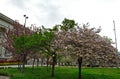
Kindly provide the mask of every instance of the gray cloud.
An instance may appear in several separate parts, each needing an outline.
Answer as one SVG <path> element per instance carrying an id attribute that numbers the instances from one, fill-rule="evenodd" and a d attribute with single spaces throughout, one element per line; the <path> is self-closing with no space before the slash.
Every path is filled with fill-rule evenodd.
<path id="1" fill-rule="evenodd" d="M 55 24 L 62 19 L 64 15 L 61 14 L 62 10 L 61 12 L 61 6 L 57 4 L 56 0 L 48 0 L 50 1 L 46 0 L 43 0 L 43 2 L 39 2 L 37 5 L 37 7 L 38 7 L 43 11 L 41 12 L 45 13 L 45 17 L 42 18 L 43 20 L 46 24 L 51 24 L 49 25 Z M 55 2 L 55 3 L 54 4 L 54 2 Z M 41 19 L 41 18 L 40 17 L 40 19 Z"/>
<path id="2" fill-rule="evenodd" d="M 9 0 L 9 2 L 11 5 L 22 9 L 26 8 L 26 2 L 30 0 Z"/>
<path id="3" fill-rule="evenodd" d="M 30 11 L 31 9 L 31 12 L 38 21 L 40 21 L 41 25 L 49 26 L 53 26 L 54 25 L 59 21 L 62 19 L 63 19 L 63 15 L 61 14 L 62 10 L 61 12 L 61 7 L 59 3 L 59 0 L 58 1 L 56 0 L 35 0 L 33 3 L 33 0 L 9 0 L 9 3 L 13 6 L 18 7 L 20 9 L 25 10 L 25 11 L 29 9 Z"/>

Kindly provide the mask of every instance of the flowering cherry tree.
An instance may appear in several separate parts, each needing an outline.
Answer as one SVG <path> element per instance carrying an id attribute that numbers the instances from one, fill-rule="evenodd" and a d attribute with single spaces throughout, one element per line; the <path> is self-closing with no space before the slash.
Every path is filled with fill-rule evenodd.
<path id="1" fill-rule="evenodd" d="M 32 34 L 33 34 L 33 30 L 32 32 L 29 28 L 23 26 L 17 22 L 16 21 L 13 23 L 13 27 L 10 28 L 6 30 L 3 36 L 5 37 L 3 39 L 5 40 L 2 42 L 2 46 L 10 53 L 12 53 L 13 58 L 15 58 L 19 60 L 23 63 L 25 58 L 25 54 L 24 56 L 22 51 L 21 53 L 16 53 L 17 51 L 16 52 L 15 38 L 23 36 L 21 37 L 26 36 L 28 36 Z M 23 48 L 19 49 L 21 50 L 25 49 Z M 22 40 L 24 44 L 24 42 L 26 41 Z M 21 43 L 21 41 L 17 41 L 20 43 Z M 25 52 L 23 53 L 27 54 L 27 52 Z M 20 45 L 18 44 L 17 44 L 18 46 Z"/>
<path id="2" fill-rule="evenodd" d="M 115 64 L 117 63 L 116 58 L 117 54 L 116 56 L 116 49 L 112 46 L 110 41 L 109 40 L 102 37 L 98 34 L 101 30 L 100 28 L 96 29 L 97 28 L 91 28 L 87 27 L 90 25 L 87 24 L 82 25 L 84 26 L 79 26 L 75 27 L 72 29 L 65 31 L 67 30 L 62 30 L 57 33 L 59 41 L 59 43 L 57 40 L 56 44 L 60 47 L 64 48 L 64 51 L 69 52 L 69 53 L 71 56 L 75 56 L 78 60 L 79 74 L 79 79 L 81 79 L 81 68 L 82 62 L 86 62 L 86 64 L 89 63 L 90 65 L 94 63 L 101 65 L 102 64 L 106 65 Z"/>

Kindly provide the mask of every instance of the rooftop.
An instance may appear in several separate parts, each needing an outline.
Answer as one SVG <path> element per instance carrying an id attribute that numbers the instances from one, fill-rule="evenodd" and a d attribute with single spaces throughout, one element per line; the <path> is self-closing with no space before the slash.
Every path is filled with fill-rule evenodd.
<path id="1" fill-rule="evenodd" d="M 11 24 L 13 24 L 14 20 L 13 20 L 5 15 L 1 13 L 0 14 L 0 19 L 1 19 Z"/>

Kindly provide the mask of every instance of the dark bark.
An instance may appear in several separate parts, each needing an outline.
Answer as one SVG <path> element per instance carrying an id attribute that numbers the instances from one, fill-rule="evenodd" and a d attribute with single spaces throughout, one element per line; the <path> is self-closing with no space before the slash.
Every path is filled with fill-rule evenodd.
<path id="1" fill-rule="evenodd" d="M 28 54 L 24 53 L 22 55 L 22 66 L 21 71 L 23 74 L 25 67 L 25 65 L 27 61 L 26 59 L 27 55 Z"/>
<path id="2" fill-rule="evenodd" d="M 48 71 L 49 59 L 48 55 L 47 57 L 47 62 L 46 60 L 47 64 L 47 71 Z"/>
<path id="3" fill-rule="evenodd" d="M 18 64 L 18 68 L 21 72 L 21 61 L 19 59 Z"/>
<path id="4" fill-rule="evenodd" d="M 19 56 L 18 57 L 18 68 L 20 71 L 21 73 L 22 71 L 22 55 L 21 55 Z"/>
<path id="5" fill-rule="evenodd" d="M 34 69 L 35 59 L 35 57 L 34 57 L 32 65 L 32 69 Z"/>
<path id="6" fill-rule="evenodd" d="M 52 67 L 52 71 L 51 76 L 54 77 L 55 66 L 56 62 L 56 54 L 53 54 L 52 60 L 53 58 Z"/>
<path id="7" fill-rule="evenodd" d="M 37 58 L 37 69 L 39 66 L 39 58 Z"/>
<path id="8" fill-rule="evenodd" d="M 43 58 L 41 58 L 41 66 L 43 66 Z"/>
<path id="9" fill-rule="evenodd" d="M 78 68 L 79 70 L 78 75 L 78 79 L 82 79 L 81 71 L 82 61 L 82 57 L 79 57 L 78 60 Z"/>

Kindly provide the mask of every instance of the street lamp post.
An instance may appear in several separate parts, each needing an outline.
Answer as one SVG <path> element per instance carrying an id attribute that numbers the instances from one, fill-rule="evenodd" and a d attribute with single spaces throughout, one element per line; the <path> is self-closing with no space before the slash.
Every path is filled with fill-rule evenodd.
<path id="1" fill-rule="evenodd" d="M 22 52 L 23 57 L 22 66 L 22 73 L 25 67 L 26 59 L 26 55 L 24 47 L 23 49 L 23 54 Z M 26 31 L 25 25 L 26 27 L 26 21 L 28 18 L 28 16 L 24 15 L 25 20 L 24 25 L 24 31 L 23 35 L 27 34 L 26 33 L 26 32 L 25 29 Z M 24 43 L 25 45 L 25 37 L 23 41 Z"/>
<path id="2" fill-rule="evenodd" d="M 24 33 L 25 35 L 25 31 L 26 21 L 28 18 L 28 16 L 26 15 L 24 15 L 25 20 L 24 25 Z"/>
<path id="3" fill-rule="evenodd" d="M 28 19 L 28 16 L 26 15 L 23 16 L 25 17 L 24 28 L 26 25 L 26 19 Z"/>

